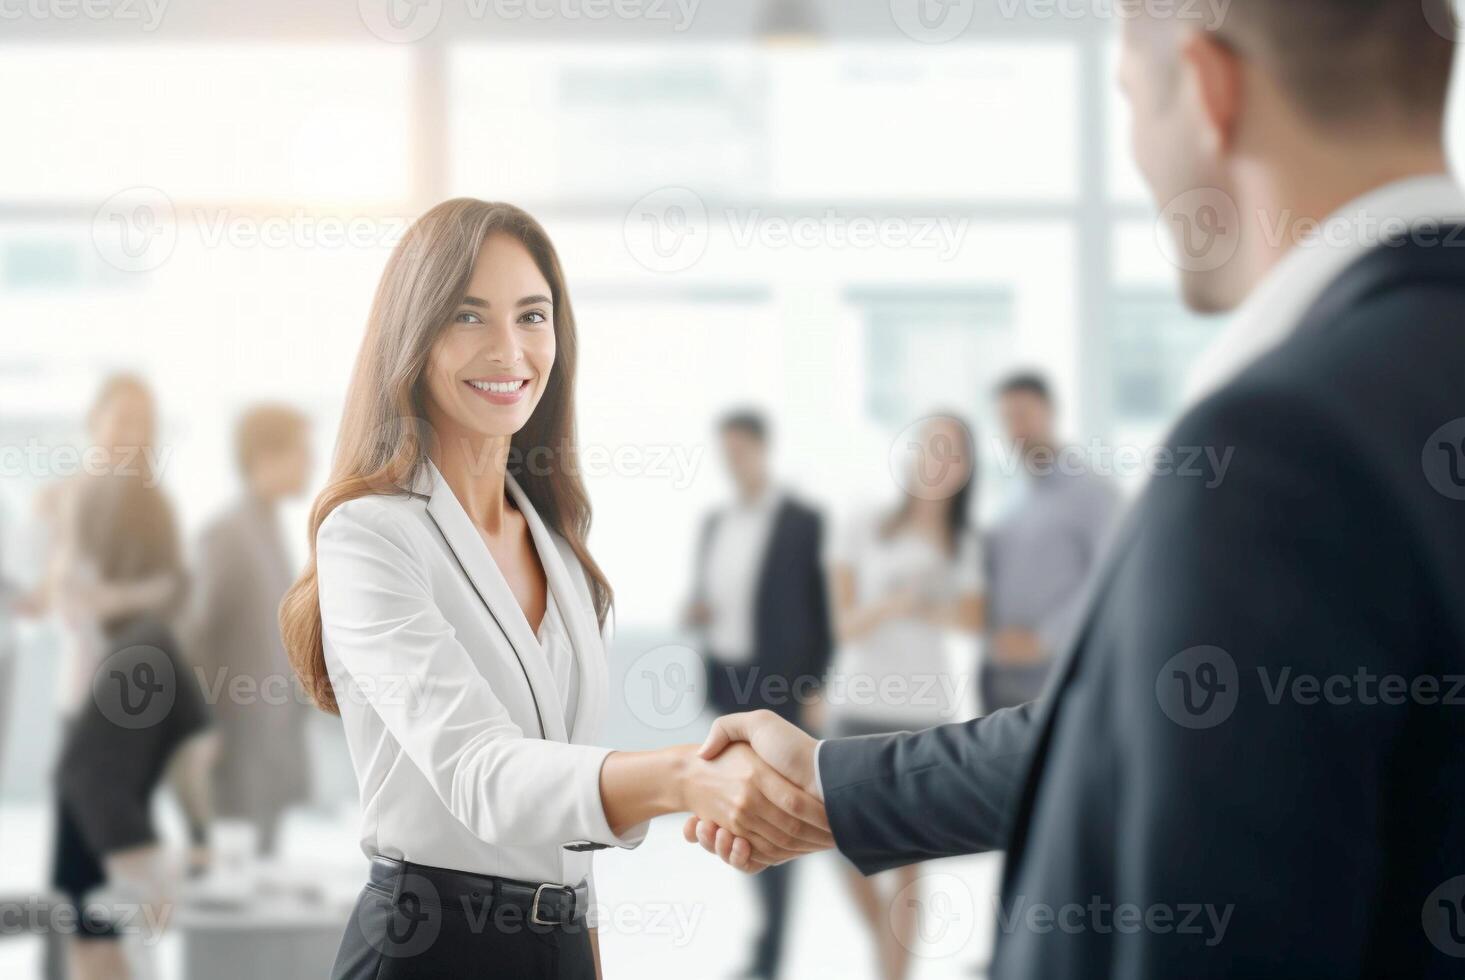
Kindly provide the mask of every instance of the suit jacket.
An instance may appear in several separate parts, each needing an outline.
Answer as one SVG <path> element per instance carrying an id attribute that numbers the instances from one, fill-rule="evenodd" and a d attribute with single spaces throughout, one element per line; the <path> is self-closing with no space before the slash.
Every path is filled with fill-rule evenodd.
<path id="1" fill-rule="evenodd" d="M 201 673 L 201 685 L 214 707 L 220 754 L 214 773 L 214 804 L 221 816 L 258 822 L 267 834 L 287 808 L 309 800 L 311 788 L 307 725 L 312 710 L 293 673 L 280 636 L 278 608 L 295 575 L 272 507 L 257 500 L 245 498 L 204 530 L 198 548 L 193 615 L 186 637 L 190 654 Z"/>
<path id="2" fill-rule="evenodd" d="M 823 567 L 823 521 L 818 512 L 797 501 L 785 497 L 776 512 L 759 572 L 755 602 L 754 651 L 751 663 L 758 667 L 762 676 L 772 675 L 787 678 L 791 685 L 800 678 L 821 680 L 830 662 L 833 646 L 827 587 Z M 720 512 L 710 515 L 704 523 L 698 554 L 698 595 L 705 597 L 705 573 Z"/>
<path id="3" fill-rule="evenodd" d="M 1083 623 L 1047 695 L 1032 706 L 921 734 L 825 743 L 819 757 L 830 817 L 840 847 L 865 871 L 1007 844 L 994 977 L 1457 976 L 1465 945 L 1465 841 L 1465 690 L 1465 519 L 1465 253 L 1412 244 L 1374 249 L 1335 282 L 1286 341 L 1184 416 L 1169 446 L 1235 449 L 1221 483 L 1178 475 L 1153 479 L 1112 549 Z M 1121 929 L 1115 909 L 1132 905 Z"/>

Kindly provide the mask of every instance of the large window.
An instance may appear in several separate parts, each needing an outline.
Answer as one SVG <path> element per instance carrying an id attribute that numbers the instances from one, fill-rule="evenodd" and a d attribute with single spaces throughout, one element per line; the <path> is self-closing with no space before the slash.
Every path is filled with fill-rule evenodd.
<path id="1" fill-rule="evenodd" d="M 1106 33 L 1055 27 L 926 46 L 894 40 L 781 45 L 754 42 L 445 42 L 441 48 L 318 44 L 10 46 L 0 64 L 0 86 L 28 95 L 0 104 L 0 122 L 11 145 L 46 146 L 49 151 L 0 156 L 0 313 L 8 352 L 0 373 L 0 423 L 9 434 L 75 443 L 82 407 L 106 371 L 136 368 L 159 387 L 171 481 L 191 530 L 236 492 L 229 442 L 237 410 L 257 398 L 289 399 L 313 413 L 323 463 L 381 264 L 409 219 L 433 201 L 458 193 L 517 201 L 540 216 L 560 246 L 583 336 L 581 411 L 585 442 L 623 455 L 589 472 L 600 515 L 594 545 L 620 586 L 623 616 L 653 626 L 671 621 L 699 513 L 725 492 L 709 425 L 732 404 L 761 405 L 777 420 L 780 475 L 836 513 L 892 495 L 885 452 L 904 423 L 939 405 L 964 411 L 991 445 L 991 383 L 1015 367 L 1047 370 L 1060 394 L 1063 429 L 1076 440 L 1141 443 L 1160 438 L 1180 404 L 1183 375 L 1222 323 L 1185 312 L 1156 239 L 1148 197 L 1128 155 L 1127 108 L 1113 86 L 1117 48 Z M 107 235 L 167 234 L 166 255 L 137 263 Z M 23 515 L 36 481 L 6 481 L 9 510 Z M 109 210 L 110 199 L 143 185 L 146 209 Z M 672 530 L 648 547 L 638 529 L 660 520 Z"/>
<path id="2" fill-rule="evenodd" d="M 412 90 L 406 52 L 381 46 L 193 45 L 8 45 L 0 62 L 0 90 L 11 94 L 0 103 L 0 127 L 10 148 L 31 147 L 36 151 L 0 153 L 0 187 L 7 202 L 38 201 L 60 205 L 97 204 L 115 192 L 140 184 L 160 189 L 176 202 L 270 201 L 367 202 L 398 200 L 407 188 L 408 102 Z"/>

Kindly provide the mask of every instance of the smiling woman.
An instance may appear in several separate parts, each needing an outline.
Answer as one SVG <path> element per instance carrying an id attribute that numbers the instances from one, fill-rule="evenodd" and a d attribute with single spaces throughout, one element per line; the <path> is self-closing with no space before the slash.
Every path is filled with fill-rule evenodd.
<path id="1" fill-rule="evenodd" d="M 350 389 L 331 477 L 312 510 L 315 531 L 340 504 L 369 494 L 398 492 L 411 486 L 430 458 L 451 468 L 461 459 L 469 471 L 455 476 L 468 478 L 508 466 L 509 450 L 545 447 L 565 452 L 573 445 L 574 393 L 577 348 L 574 318 L 553 244 L 536 221 L 521 209 L 464 198 L 440 204 L 414 224 L 388 262 L 376 295 Z M 524 493 L 584 567 L 598 623 L 605 625 L 612 591 L 584 544 L 590 521 L 589 500 L 573 466 L 517 474 Z M 282 609 L 282 627 L 300 673 L 322 708 L 332 712 L 337 706 L 324 661 L 315 567 L 310 565 Z M 490 371 L 532 379 L 533 389 L 506 405 L 493 405 L 471 383 L 502 380 Z M 522 299 L 542 300 L 527 311 L 516 308 Z M 503 450 L 496 460 L 482 454 L 495 448 Z M 475 481 L 464 479 L 452 484 L 465 489 Z M 489 312 L 495 295 L 501 307 Z"/>
<path id="2" fill-rule="evenodd" d="M 606 711 L 608 680 L 605 647 L 611 589 L 585 547 L 591 509 L 574 461 L 575 324 L 558 259 L 538 222 L 510 205 L 459 199 L 439 205 L 413 225 L 386 265 L 352 380 L 330 481 L 312 511 L 313 559 L 282 605 L 281 626 L 295 668 L 322 708 L 340 713 L 362 795 L 362 848 L 372 860 L 371 875 L 337 956 L 335 978 L 449 978 L 479 973 L 487 963 L 506 976 L 586 979 L 599 975 L 591 850 L 640 844 L 650 817 L 689 810 L 746 838 L 760 864 L 777 862 L 833 844 L 821 804 L 738 745 L 707 761 L 690 745 L 648 752 L 616 752 L 594 745 Z"/>

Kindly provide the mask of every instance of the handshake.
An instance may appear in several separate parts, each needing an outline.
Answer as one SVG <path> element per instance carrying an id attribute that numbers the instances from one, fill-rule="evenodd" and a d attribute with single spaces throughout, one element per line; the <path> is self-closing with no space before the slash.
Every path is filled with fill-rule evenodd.
<path id="1" fill-rule="evenodd" d="M 755 873 L 805 854 L 833 848 L 834 842 L 821 796 L 816 793 L 817 779 L 815 756 L 817 740 L 768 710 L 761 710 L 719 717 L 697 755 L 705 778 L 694 780 L 686 801 L 693 813 L 684 826 L 684 836 L 740 871 Z"/>

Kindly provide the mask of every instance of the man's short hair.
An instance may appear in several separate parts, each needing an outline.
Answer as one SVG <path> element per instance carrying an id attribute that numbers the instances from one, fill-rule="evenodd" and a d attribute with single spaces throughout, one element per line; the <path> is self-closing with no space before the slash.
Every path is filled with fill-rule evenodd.
<path id="1" fill-rule="evenodd" d="M 303 413 L 289 406 L 276 404 L 262 404 L 249 408 L 239 420 L 236 430 L 236 456 L 241 472 L 247 475 L 261 457 L 297 447 L 305 440 L 310 421 Z"/>
<path id="2" fill-rule="evenodd" d="M 1035 372 L 1027 371 L 1010 375 L 1000 382 L 996 389 L 997 396 L 1001 397 L 1014 394 L 1030 394 L 1036 396 L 1045 403 L 1051 405 L 1053 400 L 1050 386 L 1045 377 Z"/>
<path id="3" fill-rule="evenodd" d="M 1244 55 L 1255 59 L 1271 71 L 1302 115 L 1327 128 L 1346 128 L 1355 123 L 1374 125 L 1387 119 L 1418 129 L 1442 128 L 1455 51 L 1452 0 L 1233 0 L 1217 35 Z"/>
<path id="4" fill-rule="evenodd" d="M 727 413 L 720 420 L 718 428 L 721 433 L 739 432 L 749 436 L 761 443 L 767 443 L 769 434 L 769 426 L 763 415 L 755 411 L 743 409 Z"/>

